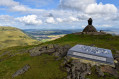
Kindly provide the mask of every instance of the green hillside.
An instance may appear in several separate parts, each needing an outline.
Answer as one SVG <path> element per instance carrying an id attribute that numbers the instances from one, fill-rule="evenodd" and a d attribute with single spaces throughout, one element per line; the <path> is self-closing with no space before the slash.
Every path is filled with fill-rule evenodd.
<path id="1" fill-rule="evenodd" d="M 30 38 L 30 37 L 25 34 L 19 29 L 12 27 L 5 27 L 1 26 L 0 29 L 0 49 L 1 49 L 14 46 L 20 46 L 29 45 L 38 44 L 39 42 Z"/>
<path id="2" fill-rule="evenodd" d="M 77 44 L 92 45 L 96 46 L 97 47 L 109 49 L 115 50 L 119 50 L 119 36 L 113 36 L 109 34 L 105 35 L 81 35 L 67 34 L 69 35 L 65 35 L 64 37 L 57 39 L 56 40 L 44 43 L 44 44 L 48 45 L 46 44 L 57 44 L 64 45 L 68 44 L 72 46 L 76 45 Z"/>
<path id="3" fill-rule="evenodd" d="M 103 35 L 76 35 L 70 34 L 58 39 L 57 39 L 53 41 L 48 42 L 40 44 L 40 45 L 35 46 L 13 47 L 5 49 L 0 51 L 0 61 L 1 59 L 0 66 L 0 79 L 12 79 L 12 74 L 18 70 L 18 69 L 22 68 L 25 64 L 29 64 L 31 67 L 31 69 L 22 75 L 18 75 L 20 76 L 13 78 L 16 79 L 62 79 L 67 76 L 67 72 L 63 70 L 62 71 L 61 64 L 63 61 L 63 59 L 59 60 L 55 60 L 56 58 L 56 57 L 49 55 L 45 54 L 39 55 L 41 56 L 36 56 L 32 57 L 30 56 L 27 50 L 31 49 L 35 47 L 48 46 L 46 45 L 53 44 L 65 45 L 67 44 L 73 46 L 77 44 L 94 45 L 98 47 L 110 49 L 113 51 L 113 55 L 116 54 L 115 50 L 119 50 L 119 36 Z M 112 75 L 105 73 L 105 77 L 104 78 L 96 75 L 98 74 L 94 72 L 94 69 L 92 75 L 89 76 L 90 79 L 118 79 Z"/>

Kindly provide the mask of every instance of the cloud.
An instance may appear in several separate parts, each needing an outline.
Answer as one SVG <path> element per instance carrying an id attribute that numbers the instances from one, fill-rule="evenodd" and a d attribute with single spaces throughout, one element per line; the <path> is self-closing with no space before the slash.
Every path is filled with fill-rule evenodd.
<path id="1" fill-rule="evenodd" d="M 36 3 L 42 4 L 42 2 L 42 1 L 45 2 L 44 0 L 25 0 L 25 2 L 23 0 L 24 5 L 16 0 L 1 0 L 0 3 L 0 9 L 2 8 L 7 11 L 9 13 L 13 11 L 14 12 L 18 12 L 16 13 L 18 14 L 14 13 L 15 15 L 11 15 L 15 17 L 11 17 L 7 15 L 4 15 L 0 16 L 0 24 L 9 25 L 17 24 L 15 26 L 20 26 L 27 27 L 28 25 L 28 28 L 32 26 L 50 26 L 52 27 L 53 25 L 58 26 L 60 26 L 56 28 L 60 28 L 62 26 L 69 28 L 72 26 L 78 27 L 79 29 L 79 26 L 82 27 L 86 26 L 88 18 L 93 18 L 94 22 L 94 26 L 96 25 L 102 25 L 98 27 L 109 27 L 111 26 L 107 26 L 107 24 L 110 25 L 117 26 L 119 23 L 118 24 L 119 18 L 118 9 L 112 4 L 104 4 L 100 3 L 98 4 L 97 5 L 96 0 L 60 0 L 60 10 L 59 8 L 53 9 L 37 9 L 36 10 L 35 5 L 34 8 L 30 8 Z M 26 2 L 34 2 L 34 4 L 33 5 L 30 3 L 25 3 Z M 45 0 L 49 2 L 52 1 L 54 0 Z M 21 16 L 23 17 L 19 17 L 19 15 Z M 26 5 L 29 4 L 31 5 Z M 99 26 L 95 26 L 97 27 Z M 21 12 L 23 13 L 20 13 Z"/>
<path id="2" fill-rule="evenodd" d="M 95 14 L 106 14 L 113 13 L 117 13 L 118 10 L 117 9 L 113 4 L 107 4 L 103 5 L 102 3 L 96 4 L 98 3 L 93 3 L 95 4 L 90 4 L 86 7 L 85 12 L 91 14 L 89 13 L 93 14 L 97 13 Z"/>
<path id="3" fill-rule="evenodd" d="M 26 3 L 24 4 L 31 5 L 32 5 L 36 7 L 41 7 L 49 5 L 53 3 L 53 0 L 24 0 L 22 1 Z"/>
<path id="4" fill-rule="evenodd" d="M 15 6 L 11 8 L 13 11 L 24 11 L 22 12 L 27 11 L 27 8 L 23 6 Z"/>
<path id="5" fill-rule="evenodd" d="M 104 4 L 100 3 L 98 4 L 97 5 L 96 0 L 60 0 L 60 7 L 64 9 L 69 9 L 74 10 L 81 11 L 85 13 L 94 14 L 98 14 L 96 13 L 100 14 L 104 14 L 117 13 L 118 10 L 115 5 L 111 4 Z"/>
<path id="6" fill-rule="evenodd" d="M 35 11 L 36 12 L 40 12 L 45 10 L 39 9 L 33 9 L 25 5 L 23 5 L 20 3 L 16 1 L 12 0 L 0 0 L 0 6 L 5 7 L 7 7 L 7 10 L 12 11 L 26 12 L 30 13 L 28 12 L 34 12 Z"/>
<path id="7" fill-rule="evenodd" d="M 112 27 L 112 25 L 108 24 L 100 24 L 98 25 L 94 25 L 97 27 L 104 27 L 102 28 L 108 27 Z"/>
<path id="8" fill-rule="evenodd" d="M 15 20 L 14 19 L 14 18 L 8 15 L 0 15 L 0 25 L 3 26 L 11 26 L 16 24 Z"/>
<path id="9" fill-rule="evenodd" d="M 59 18 L 57 18 L 55 19 L 59 22 L 63 22 L 63 19 Z"/>
<path id="10" fill-rule="evenodd" d="M 46 19 L 46 23 L 55 23 L 55 21 L 53 17 L 49 17 Z"/>
<path id="11" fill-rule="evenodd" d="M 72 16 L 70 16 L 69 19 L 69 21 L 72 21 L 70 22 L 75 21 L 79 21 L 78 18 L 76 18 Z"/>
<path id="12" fill-rule="evenodd" d="M 0 6 L 9 6 L 7 7 L 19 5 L 19 2 L 17 2 L 13 0 L 0 0 Z"/>
<path id="13" fill-rule="evenodd" d="M 66 9 L 80 10 L 84 10 L 87 6 L 87 5 L 92 4 L 96 1 L 94 0 L 87 0 L 89 1 L 85 0 L 60 0 L 60 7 Z"/>
<path id="14" fill-rule="evenodd" d="M 13 0 L 1 0 L 0 2 L 0 6 L 7 7 L 9 10 L 14 11 L 27 11 L 27 9 L 30 9 L 24 5 L 20 4 L 20 3 Z"/>
<path id="15" fill-rule="evenodd" d="M 27 25 L 38 25 L 42 24 L 42 20 L 38 19 L 36 15 L 26 15 L 28 16 L 20 17 L 19 17 L 15 19 L 26 24 Z"/>

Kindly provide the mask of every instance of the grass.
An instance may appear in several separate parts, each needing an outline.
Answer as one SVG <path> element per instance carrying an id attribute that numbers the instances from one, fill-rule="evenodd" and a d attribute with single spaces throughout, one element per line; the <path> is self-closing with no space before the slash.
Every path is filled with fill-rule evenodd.
<path id="1" fill-rule="evenodd" d="M 96 70 L 96 66 L 93 66 L 91 69 L 92 72 L 91 75 L 86 76 L 86 78 L 93 79 L 118 79 L 118 78 L 108 73 L 104 73 L 104 76 L 103 77 L 98 75 L 97 71 Z"/>
<path id="2" fill-rule="evenodd" d="M 12 74 L 18 70 L 19 69 L 23 67 L 24 65 L 29 64 L 31 67 L 31 69 L 28 69 L 30 70 L 22 75 L 20 75 L 14 78 L 15 79 L 61 79 L 65 77 L 66 77 L 67 73 L 66 75 L 66 72 L 61 71 L 60 66 L 59 66 L 62 61 L 60 60 L 61 61 L 57 61 L 56 62 L 55 57 L 48 55 L 45 54 L 40 56 L 34 57 L 30 57 L 29 55 L 25 54 L 23 55 L 18 55 L 9 59 L 6 60 L 0 63 L 0 67 L 1 65 L 0 70 L 1 70 L 0 73 L 1 73 L 0 75 L 0 79 L 12 79 Z"/>
<path id="3" fill-rule="evenodd" d="M 40 56 L 32 57 L 30 57 L 28 53 L 19 54 L 19 52 L 23 52 L 34 47 L 40 46 L 41 45 L 56 44 L 63 45 L 68 44 L 72 46 L 76 45 L 77 44 L 81 44 L 90 45 L 94 44 L 95 46 L 103 48 L 110 49 L 114 52 L 112 53 L 115 54 L 114 48 L 115 50 L 119 50 L 119 36 L 103 35 L 78 35 L 68 34 L 70 35 L 65 35 L 65 36 L 60 38 L 53 41 L 46 42 L 39 45 L 29 46 L 20 46 L 7 48 L 3 50 L 0 51 L 0 55 L 1 55 L 6 52 L 10 52 L 0 57 L 0 59 L 8 58 L 1 62 L 0 63 L 0 79 L 11 79 L 12 74 L 25 65 L 28 64 L 31 66 L 31 69 L 22 75 L 19 76 L 14 79 L 62 79 L 66 77 L 67 75 L 67 73 L 61 70 L 60 65 L 63 60 L 57 61 L 56 62 L 55 57 L 48 55 L 44 54 Z M 116 79 L 115 77 L 107 73 L 105 73 L 105 77 L 99 77 L 96 73 L 95 68 L 96 67 L 92 68 L 92 74 L 88 76 L 87 77 L 91 79 Z M 16 54 L 15 56 L 11 57 L 9 57 L 10 53 L 11 55 Z"/>
<path id="4" fill-rule="evenodd" d="M 0 35 L 1 33 L 0 38 L 0 49 L 3 49 L 8 47 L 17 46 L 31 45 L 37 44 L 41 42 L 32 39 L 21 31 L 22 30 L 12 27 L 0 27 Z"/>
<path id="5" fill-rule="evenodd" d="M 68 44 L 72 46 L 76 45 L 77 44 L 92 45 L 94 45 L 101 48 L 111 49 L 113 52 L 114 53 L 116 52 L 112 50 L 114 49 L 117 50 L 119 50 L 119 36 L 105 35 L 77 35 L 69 34 L 65 36 L 60 38 L 53 41 L 50 41 L 43 44 L 47 44 L 45 45 L 50 44 L 55 44 L 64 45 Z"/>

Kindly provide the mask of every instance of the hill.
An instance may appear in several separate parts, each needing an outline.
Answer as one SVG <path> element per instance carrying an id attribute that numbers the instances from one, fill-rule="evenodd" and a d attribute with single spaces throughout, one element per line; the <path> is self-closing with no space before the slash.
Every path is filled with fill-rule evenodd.
<path id="1" fill-rule="evenodd" d="M 38 44 L 38 41 L 32 39 L 24 33 L 19 29 L 12 27 L 6 27 L 0 26 L 0 49 L 1 49 L 14 46 L 20 46 L 29 45 Z"/>
<path id="2" fill-rule="evenodd" d="M 109 34 L 103 35 L 89 35 L 83 34 L 85 35 L 81 35 L 67 34 L 69 35 L 65 35 L 64 37 L 57 39 L 56 40 L 44 43 L 44 44 L 48 45 L 46 44 L 55 44 L 66 45 L 67 44 L 73 46 L 77 44 L 92 45 L 96 46 L 97 47 L 109 49 L 112 49 L 119 50 L 119 41 L 118 43 L 119 39 L 119 36 L 113 36 Z"/>
<path id="3" fill-rule="evenodd" d="M 23 67 L 24 67 L 24 65 L 28 64 L 30 65 L 30 69 L 26 72 L 25 73 L 14 78 L 15 79 L 62 79 L 67 77 L 69 72 L 74 73 L 73 74 L 73 76 L 78 73 L 75 72 L 83 73 L 88 66 L 87 64 L 84 64 L 74 60 L 69 60 L 68 64 L 66 64 L 67 62 L 67 58 L 63 56 L 65 54 L 67 50 L 65 49 L 69 48 L 67 45 L 67 44 L 71 46 L 71 47 L 77 44 L 82 44 L 89 45 L 109 49 L 111 49 L 113 53 L 113 55 L 116 60 L 117 61 L 116 66 L 114 69 L 111 67 L 106 66 L 107 70 L 109 71 L 102 73 L 99 68 L 95 66 L 91 67 L 91 74 L 86 76 L 87 78 L 94 79 L 118 79 L 119 71 L 119 51 L 118 53 L 119 47 L 119 36 L 105 35 L 79 35 L 69 34 L 62 37 L 53 41 L 48 42 L 44 43 L 34 46 L 28 46 L 20 47 L 22 46 L 17 47 L 13 47 L 5 49 L 0 51 L 0 73 L 1 73 L 0 76 L 1 79 L 12 79 L 12 76 L 15 72 Z M 69 68 L 66 67 L 72 67 L 72 72 L 71 72 Z M 80 70 L 76 71 L 75 68 L 79 68 L 80 66 Z M 104 67 L 106 67 L 105 66 L 101 66 Z M 116 54 L 116 59 L 115 57 Z M 76 78 L 71 78 L 74 79 Z"/>

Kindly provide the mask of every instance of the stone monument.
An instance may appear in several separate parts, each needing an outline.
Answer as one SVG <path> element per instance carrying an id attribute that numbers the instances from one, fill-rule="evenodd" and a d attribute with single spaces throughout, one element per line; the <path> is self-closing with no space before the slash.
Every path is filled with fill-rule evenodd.
<path id="1" fill-rule="evenodd" d="M 83 32 L 97 32 L 96 28 L 92 25 L 93 20 L 91 19 L 93 18 L 89 18 L 88 23 L 88 25 L 84 28 Z"/>

